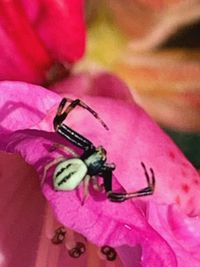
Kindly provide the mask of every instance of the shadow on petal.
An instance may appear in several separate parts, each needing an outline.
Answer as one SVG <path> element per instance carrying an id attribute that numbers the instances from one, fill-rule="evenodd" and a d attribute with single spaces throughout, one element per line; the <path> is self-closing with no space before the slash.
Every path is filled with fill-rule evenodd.
<path id="1" fill-rule="evenodd" d="M 4 256 L 1 265 L 3 267 L 9 267 L 13 266 L 18 267 L 22 267 L 33 266 L 36 255 L 44 214 L 45 202 L 46 202 L 40 191 L 37 175 L 33 168 L 26 164 L 19 156 L 4 153 L 0 153 L 0 168 L 1 172 L 0 187 L 1 192 L 0 211 L 1 218 L 0 231 L 0 253 Z"/>

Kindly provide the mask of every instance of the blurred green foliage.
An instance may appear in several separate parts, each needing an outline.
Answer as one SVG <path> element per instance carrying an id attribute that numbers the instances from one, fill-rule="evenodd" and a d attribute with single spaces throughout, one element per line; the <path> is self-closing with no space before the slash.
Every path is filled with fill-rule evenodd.
<path id="1" fill-rule="evenodd" d="M 174 141 L 177 145 L 183 152 L 190 161 L 196 168 L 200 169 L 200 133 L 193 133 L 179 132 L 169 129 L 164 128 L 164 130 Z"/>

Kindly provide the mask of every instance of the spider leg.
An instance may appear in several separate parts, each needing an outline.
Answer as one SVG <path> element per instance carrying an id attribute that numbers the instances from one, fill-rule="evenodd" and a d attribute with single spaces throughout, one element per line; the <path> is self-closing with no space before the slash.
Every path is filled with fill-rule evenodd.
<path id="1" fill-rule="evenodd" d="M 103 120 L 101 119 L 97 113 L 98 112 L 96 112 L 92 109 L 85 103 L 83 101 L 79 100 L 79 105 L 89 111 L 102 125 L 106 130 L 109 130 L 108 126 L 107 126 Z"/>
<path id="2" fill-rule="evenodd" d="M 66 98 L 63 98 L 60 103 L 57 110 L 56 116 L 60 116 L 63 112 L 63 110 L 66 104 L 67 100 Z"/>
<path id="3" fill-rule="evenodd" d="M 54 126 L 54 129 L 57 130 L 57 129 L 62 123 L 70 112 L 79 104 L 79 99 L 77 99 L 73 101 L 69 100 L 70 99 L 63 98 L 60 103 L 58 107 L 56 115 L 53 122 Z M 64 108 L 67 102 L 68 99 L 71 103 L 65 108 L 65 111 Z"/>
<path id="4" fill-rule="evenodd" d="M 102 125 L 107 131 L 108 129 L 108 128 L 106 124 L 104 122 L 94 110 L 89 107 L 89 106 L 79 99 L 72 100 L 68 98 L 63 98 L 60 103 L 53 123 L 54 123 L 54 129 L 57 130 L 58 126 L 60 126 L 67 116 L 76 106 L 80 106 L 85 109 L 89 111 Z M 71 103 L 65 108 L 64 112 L 63 110 L 68 100 Z"/>
<path id="5" fill-rule="evenodd" d="M 67 116 L 76 106 L 80 106 L 85 109 L 89 111 L 96 119 L 98 119 L 105 129 L 106 128 L 108 131 L 108 128 L 101 118 L 99 117 L 97 113 L 86 104 L 79 99 L 71 100 L 72 99 L 63 98 L 58 107 L 56 115 L 53 121 L 54 128 L 58 133 L 77 146 L 85 150 L 85 151 L 89 151 L 93 152 L 94 146 L 91 141 L 90 141 L 86 138 L 75 131 L 63 123 Z M 65 109 L 65 106 L 68 100 L 70 103 Z"/>
<path id="6" fill-rule="evenodd" d="M 64 113 L 63 110 L 67 101 L 65 98 L 63 98 L 60 103 L 57 110 L 56 115 L 54 118 L 53 122 L 54 128 L 56 131 L 58 127 L 58 126 L 62 124 L 62 123 L 65 119 L 67 115 L 67 114 Z"/>
<path id="7" fill-rule="evenodd" d="M 64 124 L 62 124 L 57 128 L 57 132 L 68 140 L 76 146 L 86 151 L 93 150 L 94 148 L 94 147 L 93 143 L 86 138 L 81 135 Z"/>
<path id="8" fill-rule="evenodd" d="M 154 172 L 152 168 L 150 168 L 151 178 L 150 180 L 150 177 L 147 171 L 145 164 L 142 162 L 141 161 L 142 168 L 143 166 L 145 176 L 147 181 L 148 187 L 152 187 L 153 190 L 155 187 L 155 176 Z"/>
<path id="9" fill-rule="evenodd" d="M 154 173 L 152 168 L 150 168 L 150 169 L 151 176 L 150 177 L 143 162 L 141 164 L 144 170 L 145 175 L 147 182 L 147 187 L 137 191 L 129 193 L 122 193 L 112 192 L 112 171 L 109 169 L 105 170 L 103 174 L 104 184 L 107 195 L 110 200 L 114 202 L 122 202 L 131 198 L 146 196 L 153 194 L 155 186 L 155 178 Z"/>
<path id="10" fill-rule="evenodd" d="M 96 176 L 92 176 L 91 178 L 92 186 L 95 191 L 101 192 L 104 188 L 103 184 L 100 185 L 97 180 L 97 177 Z"/>
<path id="11" fill-rule="evenodd" d="M 69 99 L 63 98 L 59 105 L 56 115 L 53 122 L 55 131 L 56 131 L 61 135 L 71 142 L 75 145 L 85 150 L 85 151 L 91 150 L 95 147 L 94 146 L 89 140 L 67 126 L 68 125 L 63 124 L 63 122 L 69 113 L 78 105 L 79 105 L 80 101 L 79 99 L 73 100 L 73 101 Z M 67 100 L 71 102 L 64 110 L 64 108 L 67 102 Z"/>
<path id="12" fill-rule="evenodd" d="M 88 190 L 89 186 L 90 176 L 88 175 L 86 175 L 83 181 L 83 195 L 82 204 L 83 206 L 89 194 L 89 188 Z"/>
<path id="13" fill-rule="evenodd" d="M 65 154 L 70 155 L 76 158 L 80 157 L 79 156 L 75 151 L 74 153 L 74 150 L 62 144 L 56 143 L 54 144 L 53 145 L 53 149 L 57 149 L 64 152 Z"/>
<path id="14" fill-rule="evenodd" d="M 43 175 L 41 182 L 41 186 L 43 185 L 47 175 L 48 170 L 53 166 L 56 165 L 64 160 L 67 160 L 63 157 L 59 157 L 57 158 L 56 158 L 48 163 L 44 168 Z"/>

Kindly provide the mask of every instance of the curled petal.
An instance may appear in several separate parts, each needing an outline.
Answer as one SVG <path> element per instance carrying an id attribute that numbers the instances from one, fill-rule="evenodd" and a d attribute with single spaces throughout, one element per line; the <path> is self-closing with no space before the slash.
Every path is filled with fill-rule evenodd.
<path id="1" fill-rule="evenodd" d="M 154 213 L 152 207 L 162 205 L 168 209 L 174 205 L 180 214 L 189 218 L 191 222 L 199 217 L 199 175 L 175 145 L 149 117 L 134 102 L 128 103 L 122 100 L 105 97 L 84 96 L 83 100 L 99 114 L 109 127 L 109 133 L 86 111 L 80 108 L 72 112 L 66 120 L 66 124 L 75 129 L 90 140 L 96 145 L 103 145 L 108 153 L 108 162 L 115 162 L 117 167 L 113 177 L 113 191 L 120 191 L 124 189 L 128 192 L 138 190 L 146 186 L 145 176 L 140 162 L 145 162 L 148 172 L 150 167 L 154 170 L 156 181 L 155 195 L 144 198 L 136 199 L 122 203 L 112 203 L 106 197 L 104 192 L 96 192 L 91 188 L 87 200 L 82 205 L 83 188 L 82 184 L 75 190 L 67 192 L 54 191 L 52 179 L 54 168 L 50 168 L 44 177 L 45 166 L 63 154 L 55 147 L 56 143 L 63 144 L 69 148 L 69 153 L 65 153 L 66 159 L 71 158 L 70 149 L 79 154 L 79 150 L 52 130 L 52 122 L 58 105 L 60 101 L 60 97 L 54 93 L 50 93 L 38 86 L 36 95 L 32 97 L 35 109 L 41 112 L 42 106 L 38 98 L 43 95 L 47 100 L 43 113 L 47 115 L 39 117 L 35 111 L 29 114 L 30 122 L 14 123 L 16 114 L 5 117 L 3 126 L 1 130 L 1 139 L 0 148 L 5 151 L 20 154 L 28 164 L 32 165 L 39 174 L 43 193 L 51 205 L 59 221 L 66 226 L 82 234 L 88 239 L 99 246 L 108 245 L 117 248 L 127 266 L 131 266 L 130 261 L 126 260 L 125 252 L 127 247 L 139 257 L 142 266 L 179 266 L 179 257 L 168 234 L 164 235 L 156 226 L 153 219 Z M 16 98 L 24 104 L 28 97 L 27 91 L 34 89 L 32 84 L 28 87 L 21 83 L 21 88 L 15 87 L 15 83 L 6 83 L 1 86 L 10 86 L 10 90 L 2 90 L 3 95 L 5 91 L 5 101 L 1 103 L 2 111 L 19 89 L 21 94 Z M 177 242 L 182 235 L 182 231 L 174 231 L 173 235 Z M 180 225 L 180 221 L 175 221 L 171 210 L 170 224 Z M 23 121 L 26 116 L 26 109 L 20 109 L 20 117 Z M 188 227 L 187 240 L 192 236 Z M 198 223 L 192 223 L 194 228 L 198 230 Z M 162 222 L 165 222 L 167 216 L 165 213 Z M 198 242 L 192 238 L 195 247 Z M 192 249 L 189 255 L 195 256 Z M 12 128 L 9 123 L 10 117 L 12 121 Z"/>
<path id="2" fill-rule="evenodd" d="M 1 221 L 0 228 L 0 266 L 3 267 L 14 266 L 18 267 L 22 266 L 22 261 L 25 266 L 31 266 L 35 260 L 44 216 L 45 206 L 45 201 L 40 192 L 37 178 L 37 174 L 33 168 L 27 164 L 17 155 L 9 155 L 4 153 L 0 153 L 0 171 L 1 169 L 0 190 L 1 197 L 0 206 Z"/>
<path id="3" fill-rule="evenodd" d="M 200 229 L 200 222 L 199 217 L 194 217 L 192 218 L 185 215 L 178 210 L 174 205 L 168 206 L 159 205 L 155 206 L 154 203 L 151 203 L 149 211 L 149 221 L 154 224 L 154 228 L 161 234 L 170 245 L 175 252 L 176 250 L 176 255 L 178 262 L 178 266 L 193 266 L 198 267 L 199 265 L 200 258 L 198 253 L 198 249 L 200 245 L 199 237 Z"/>
<path id="4" fill-rule="evenodd" d="M 140 204 L 129 202 L 120 204 L 112 203 L 104 198 L 91 194 L 83 206 L 81 201 L 82 189 L 82 185 L 76 190 L 68 192 L 57 192 L 53 190 L 52 183 L 52 171 L 49 171 L 42 191 L 50 203 L 57 217 L 61 223 L 87 237 L 87 239 L 100 246 L 107 244 L 115 247 L 119 247 L 125 244 L 133 248 L 137 243 L 141 244 L 143 252 L 143 261 L 144 267 L 147 262 L 153 266 L 155 263 L 155 258 L 161 247 L 163 253 L 161 257 L 156 259 L 157 266 L 161 266 L 163 262 L 172 266 L 176 266 L 175 264 L 176 260 L 172 251 L 168 245 L 151 227 L 146 220 L 146 218 L 140 208 Z M 47 134 L 34 130 L 24 130 L 13 133 L 7 140 L 8 144 L 6 151 L 11 152 L 20 153 L 22 157 L 38 171 L 42 178 L 43 172 L 43 167 L 50 162 L 55 157 L 59 155 L 57 151 L 49 153 L 53 143 L 59 141 L 54 134 Z"/>
<path id="5" fill-rule="evenodd" d="M 59 97 L 55 94 L 48 91 L 41 87 L 28 84 L 21 82 L 0 82 L 1 93 L 0 104 L 0 112 L 1 132 L 8 131 L 15 131 L 21 129 L 30 128 L 35 126 L 45 118 L 47 114 L 55 104 L 59 101 Z M 32 90 L 36 90 L 38 92 L 33 92 Z"/>
<path id="6" fill-rule="evenodd" d="M 116 76 L 111 74 L 104 71 L 97 71 L 93 73 L 88 72 L 80 73 L 76 75 L 73 75 L 67 79 L 63 81 L 59 82 L 50 88 L 55 92 L 59 93 L 59 95 L 65 96 L 66 93 L 75 95 L 81 98 L 85 96 L 83 95 L 88 95 L 98 97 L 102 97 L 118 99 L 131 103 L 133 102 L 133 98 L 131 92 L 122 80 L 119 80 Z"/>

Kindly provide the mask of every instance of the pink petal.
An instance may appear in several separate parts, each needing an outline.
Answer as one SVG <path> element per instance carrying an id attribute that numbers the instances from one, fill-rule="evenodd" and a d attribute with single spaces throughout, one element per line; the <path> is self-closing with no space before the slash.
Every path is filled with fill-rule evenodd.
<path id="1" fill-rule="evenodd" d="M 178 266 L 189 266 L 198 267 L 200 260 L 199 252 L 200 240 L 200 221 L 198 216 L 193 218 L 187 216 L 180 212 L 175 205 L 172 206 L 156 205 L 152 203 L 149 210 L 149 222 L 154 225 L 154 229 L 157 230 L 170 245 L 175 252 L 176 250 L 176 255 L 178 262 Z"/>
<path id="2" fill-rule="evenodd" d="M 80 58 L 83 54 L 85 46 L 85 28 L 83 18 L 83 4 L 82 0 L 70 1 L 63 0 L 58 2 L 55 0 L 35 0 L 31 1 L 23 1 L 19 2 L 11 1 L 1 1 L 0 6 L 0 32 L 1 42 L 0 47 L 1 51 L 0 70 L 0 80 L 20 80 L 39 83 L 43 82 L 47 77 L 47 73 L 54 61 L 59 62 L 73 62 Z"/>
<path id="3" fill-rule="evenodd" d="M 86 266 L 91 257 L 91 252 L 89 247 L 85 254 L 78 259 L 74 259 L 69 256 L 67 251 L 64 246 L 57 246 L 53 245 L 50 239 L 53 232 L 56 228 L 55 219 L 53 215 L 41 193 L 38 180 L 37 174 L 34 169 L 27 164 L 19 156 L 0 152 L 0 167 L 1 173 L 0 180 L 1 184 L 0 191 L 1 196 L 0 209 L 1 218 L 0 231 L 0 267 L 8 267 L 12 266 L 17 267 L 42 267 L 46 266 L 51 267 L 55 267 L 71 266 L 82 267 Z M 97 264 L 99 260 L 98 256 L 94 254 L 93 256 L 96 260 Z M 78 242 L 82 241 L 79 235 Z"/>
<path id="4" fill-rule="evenodd" d="M 98 112 L 111 130 L 107 133 L 91 115 L 81 109 L 77 109 L 69 116 L 68 124 L 90 139 L 97 145 L 101 144 L 108 150 L 108 162 L 115 162 L 117 166 L 113 187 L 120 190 L 122 185 L 128 191 L 137 190 L 146 186 L 145 177 L 139 162 L 144 161 L 147 168 L 152 167 L 156 177 L 156 190 L 153 196 L 125 202 L 120 204 L 111 202 L 105 199 L 104 194 L 96 194 L 92 191 L 85 204 L 81 205 L 82 186 L 72 192 L 55 192 L 52 187 L 52 170 L 49 171 L 43 187 L 43 192 L 51 204 L 56 215 L 60 222 L 85 236 L 91 241 L 99 245 L 107 244 L 116 247 L 127 245 L 138 252 L 136 245 L 140 245 L 142 249 L 141 266 L 177 266 L 176 251 L 172 249 L 171 244 L 166 242 L 161 233 L 154 230 L 154 223 L 151 219 L 150 205 L 170 207 L 172 205 L 176 205 L 180 212 L 184 212 L 191 216 L 199 215 L 199 175 L 172 142 L 144 112 L 135 103 L 129 104 L 121 100 L 102 97 L 86 97 L 82 99 Z M 53 117 L 55 110 L 50 109 L 55 103 L 59 104 L 59 97 L 38 87 L 36 99 L 43 91 L 50 104 L 46 106 L 44 113 L 50 110 L 49 115 L 39 123 L 39 117 L 29 113 L 29 119 L 34 118 L 32 123 L 24 122 L 21 127 L 17 127 L 20 131 L 14 131 L 16 123 L 12 122 L 12 128 L 7 120 L 9 116 L 4 120 L 4 138 L 1 144 L 1 148 L 11 153 L 20 153 L 23 158 L 37 170 L 41 178 L 46 164 L 59 155 L 58 151 L 52 150 L 52 145 L 57 142 L 62 143 L 73 148 L 71 144 L 65 141 L 55 133 L 48 133 L 41 130 L 25 129 L 30 128 L 51 130 Z M 23 96 L 23 90 L 20 89 L 21 94 L 16 98 L 24 104 L 27 98 Z M 0 104 L 5 105 L 14 94 L 11 89 L 7 93 L 7 100 Z M 26 117 L 26 110 L 20 110 L 21 118 Z M 18 93 L 13 82 L 13 92 Z M 121 256 L 125 253 L 126 247 L 122 249 Z M 127 266 L 131 266 L 129 262 L 124 258 Z M 7 135 L 6 130 L 13 131 Z M 37 110 L 37 100 L 34 106 Z M 34 85 L 28 87 L 33 90 Z"/>
<path id="5" fill-rule="evenodd" d="M 1 92 L 0 105 L 1 112 L 0 113 L 0 118 L 2 131 L 15 131 L 21 129 L 33 127 L 43 120 L 54 105 L 58 103 L 59 99 L 59 96 L 39 86 L 27 84 L 22 82 L 0 82 L 0 88 Z"/>
<path id="6" fill-rule="evenodd" d="M 34 28 L 38 33 L 47 48 L 56 60 L 62 61 L 73 62 L 81 57 L 83 54 L 85 46 L 85 33 L 84 16 L 83 4 L 84 4 L 82 0 L 76 0 L 72 1 L 68 0 L 63 0 L 59 1 L 53 0 L 35 0 L 30 3 L 23 1 L 23 4 L 26 10 L 28 16 Z"/>
<path id="7" fill-rule="evenodd" d="M 37 249 L 37 245 L 39 241 L 42 223 L 44 215 L 45 201 L 40 192 L 36 173 L 34 169 L 26 164 L 25 162 L 16 155 L 9 155 L 4 153 L 0 153 L 0 171 L 1 169 L 0 190 L 1 197 L 0 206 L 1 221 L 0 228 L 0 266 L 3 267 L 13 266 L 18 267 L 33 266 L 32 264 L 36 257 Z M 27 184 L 27 179 L 29 176 L 28 182 Z"/>
<path id="8" fill-rule="evenodd" d="M 52 172 L 49 172 L 43 190 L 46 197 L 51 204 L 56 215 L 60 222 L 70 228 L 84 235 L 91 241 L 99 246 L 106 244 L 111 245 L 115 247 L 119 247 L 125 244 L 131 247 L 135 246 L 137 243 L 141 244 L 143 251 L 143 261 L 144 267 L 147 262 L 153 267 L 156 261 L 156 266 L 162 266 L 163 262 L 166 265 L 175 266 L 175 259 L 172 251 L 165 241 L 155 232 L 147 222 L 139 203 L 129 202 L 118 204 L 112 203 L 104 198 L 102 199 L 103 195 L 97 196 L 93 193 L 82 207 L 81 202 L 82 186 L 77 190 L 69 192 L 55 192 L 52 188 Z M 57 152 L 50 152 L 54 142 L 61 142 L 62 138 L 57 138 L 54 133 L 50 134 L 35 130 L 23 130 L 12 134 L 7 139 L 7 152 L 13 152 L 18 153 L 42 175 L 43 173 L 43 167 L 55 157 L 59 157 Z M 156 256 L 159 252 L 162 247 L 162 256 Z"/>
<path id="9" fill-rule="evenodd" d="M 34 81 L 39 82 L 44 78 L 46 70 L 49 68 L 52 62 L 52 58 L 48 53 L 31 26 L 27 18 L 22 5 L 13 1 L 1 1 L 0 6 L 0 30 L 1 42 L 0 47 L 1 51 L 0 70 L 0 79 L 3 80 L 7 79 L 16 80 Z"/>
<path id="10" fill-rule="evenodd" d="M 104 97 L 113 98 L 123 100 L 129 103 L 132 103 L 132 95 L 129 89 L 122 80 L 120 80 L 115 76 L 111 74 L 104 71 L 97 71 L 92 73 L 87 72 L 81 73 L 72 76 L 67 79 L 56 84 L 50 88 L 61 95 L 65 95 L 67 93 L 76 95 L 76 97 L 82 97 L 85 95 L 87 95 L 99 97 L 99 96 Z"/>

